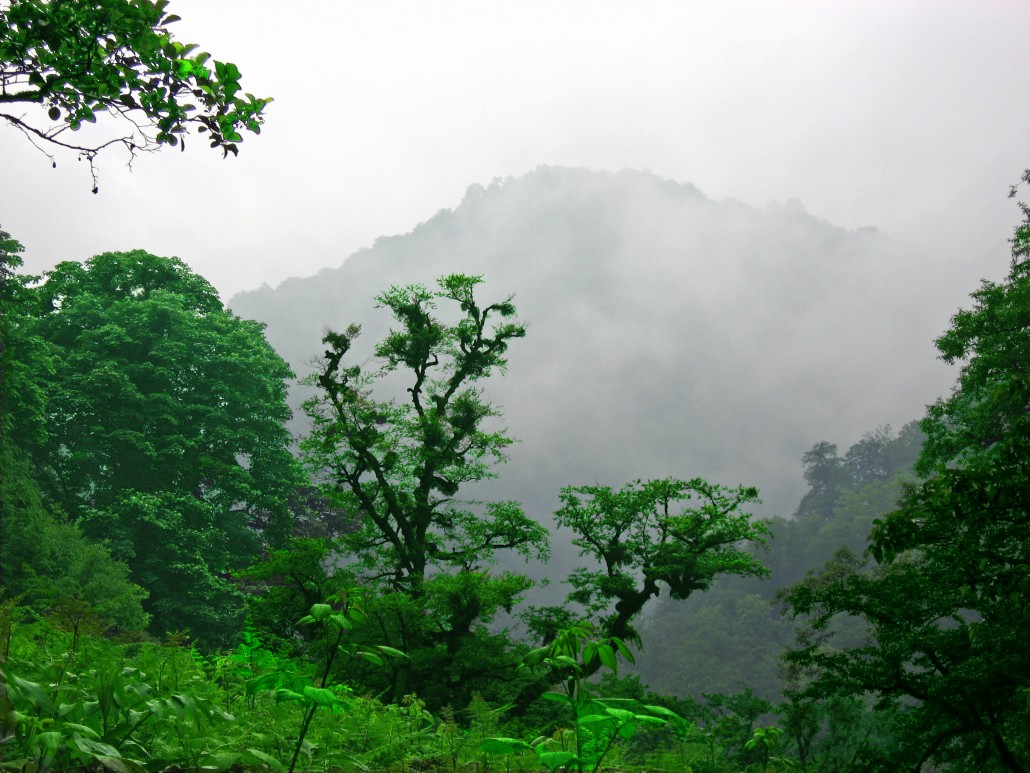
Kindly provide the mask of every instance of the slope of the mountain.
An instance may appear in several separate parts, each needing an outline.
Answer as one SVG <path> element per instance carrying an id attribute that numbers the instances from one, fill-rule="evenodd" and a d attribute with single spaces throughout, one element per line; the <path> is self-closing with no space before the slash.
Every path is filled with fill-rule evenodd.
<path id="1" fill-rule="evenodd" d="M 927 290 L 948 284 L 930 257 L 871 228 L 847 230 L 810 215 L 796 201 L 757 208 L 729 200 L 713 201 L 694 187 L 641 172 L 604 173 L 578 169 L 542 167 L 522 177 L 471 187 L 458 208 L 442 211 L 407 234 L 385 238 L 346 259 L 340 267 L 236 296 L 230 304 L 236 314 L 266 322 L 269 341 L 301 373 L 310 372 L 324 328 L 363 323 L 358 355 L 364 358 L 389 325 L 371 298 L 391 284 L 426 283 L 445 273 L 461 272 L 485 275 L 484 300 L 513 293 L 530 335 L 512 347 L 508 374 L 483 385 L 521 442 L 484 495 L 519 499 L 529 512 L 548 520 L 561 485 L 618 484 L 635 478 L 704 476 L 717 482 L 757 484 L 764 498 L 763 514 L 790 514 L 803 491 L 799 461 L 802 453 L 822 438 L 858 438 L 867 427 L 889 422 L 900 424 L 947 388 L 952 375 L 935 360 L 931 340 L 944 326 L 957 297 Z"/>

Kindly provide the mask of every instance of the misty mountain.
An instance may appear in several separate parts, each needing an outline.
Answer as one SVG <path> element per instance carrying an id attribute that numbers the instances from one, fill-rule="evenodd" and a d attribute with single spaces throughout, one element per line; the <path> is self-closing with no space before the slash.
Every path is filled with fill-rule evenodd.
<path id="1" fill-rule="evenodd" d="M 372 296 L 392 284 L 431 283 L 437 276 L 457 272 L 484 275 L 483 301 L 512 294 L 530 333 L 511 349 L 508 373 L 483 384 L 488 397 L 502 409 L 513 435 L 520 438 L 498 480 L 480 486 L 475 495 L 520 500 L 528 513 L 548 521 L 562 485 L 619 484 L 638 478 L 703 476 L 717 483 L 758 485 L 765 515 L 790 515 L 804 490 L 799 457 L 817 441 L 829 437 L 855 440 L 870 427 L 890 422 L 900 426 L 947 389 L 954 376 L 935 359 L 932 343 L 968 289 L 963 271 L 950 272 L 916 247 L 895 240 L 873 228 L 845 229 L 813 216 L 795 201 L 758 208 L 731 200 L 714 201 L 693 186 L 634 171 L 614 173 L 543 167 L 523 176 L 470 187 L 458 208 L 442 210 L 407 234 L 381 238 L 334 269 L 235 296 L 229 304 L 236 314 L 267 323 L 267 338 L 300 375 L 311 372 L 324 329 L 360 322 L 364 330 L 354 350 L 360 360 L 386 331 L 390 320 L 373 305 Z"/>

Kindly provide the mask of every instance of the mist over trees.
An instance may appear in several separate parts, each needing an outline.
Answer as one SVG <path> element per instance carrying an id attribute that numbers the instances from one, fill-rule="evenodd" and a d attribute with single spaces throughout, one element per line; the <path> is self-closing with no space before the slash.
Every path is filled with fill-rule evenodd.
<path id="1" fill-rule="evenodd" d="M 701 476 L 730 485 L 754 485 L 761 491 L 760 515 L 791 515 L 806 488 L 797 461 L 816 441 L 830 436 L 852 444 L 873 426 L 907 423 L 951 381 L 929 346 L 969 288 L 928 296 L 925 287 L 934 259 L 873 229 L 845 230 L 808 214 L 796 203 L 758 209 L 732 201 L 713 201 L 694 187 L 641 172 L 610 173 L 543 167 L 520 178 L 470 188 L 459 208 L 444 210 L 408 234 L 382 238 L 335 269 L 238 296 L 227 303 L 236 313 L 266 322 L 268 339 L 300 375 L 311 371 L 323 330 L 360 322 L 364 331 L 353 352 L 359 360 L 386 331 L 388 315 L 374 310 L 371 299 L 387 284 L 427 283 L 451 271 L 485 276 L 492 287 L 511 288 L 529 329 L 529 337 L 510 353 L 510 378 L 492 377 L 487 387 L 518 438 L 502 478 L 486 486 L 484 497 L 519 500 L 533 517 L 547 519 L 558 506 L 557 492 L 566 485 L 622 485 L 638 478 Z M 567 568 L 573 555 L 558 548 L 552 560 Z M 304 392 L 290 398 L 297 408 Z"/>
<path id="2" fill-rule="evenodd" d="M 848 377 L 852 389 L 909 374 L 909 390 L 930 383 L 904 345 L 869 356 L 834 333 L 911 321 L 904 250 L 878 234 L 838 230 L 792 206 L 759 213 L 647 175 L 545 170 L 470 193 L 462 207 L 358 256 L 356 285 L 377 263 L 418 276 L 476 231 L 487 247 L 531 223 L 573 257 L 526 280 L 549 335 L 520 386 L 516 355 L 537 329 L 514 299 L 475 273 L 443 273 L 435 283 L 394 284 L 371 296 L 387 322 L 358 313 L 321 331 L 322 354 L 297 392 L 309 419 L 297 449 L 288 430 L 290 366 L 266 340 L 264 324 L 235 315 L 186 263 L 139 250 L 61 264 L 42 278 L 20 274 L 22 244 L 0 231 L 0 398 L 0 749 L 7 767 L 144 771 L 199 769 L 451 770 L 495 764 L 594 773 L 602 769 L 757 771 L 1027 770 L 1030 663 L 1026 648 L 1028 397 L 1030 206 L 1022 204 L 1007 277 L 984 282 L 935 343 L 943 360 L 961 365 L 957 386 L 918 422 L 868 429 L 844 451 L 825 426 L 792 463 L 808 488 L 776 515 L 792 485 L 774 487 L 771 518 L 755 517 L 760 491 L 746 478 L 776 475 L 793 440 L 773 433 L 782 423 L 799 434 L 819 417 L 817 394 Z M 300 281 L 237 300 L 286 299 L 296 314 L 318 316 L 316 300 L 333 282 Z M 786 229 L 800 273 L 756 259 L 745 237 Z M 671 260 L 706 220 L 729 227 L 693 247 L 737 240 L 716 268 L 701 259 Z M 517 446 L 498 392 L 531 417 L 530 465 L 497 472 Z M 532 606 L 533 570 L 569 592 L 561 605 Z M 667 204 L 666 252 L 639 214 Z M 721 478 L 663 475 L 663 465 L 721 470 Z M 868 310 L 884 280 L 897 294 L 876 316 Z M 784 308 L 785 289 L 807 282 L 814 293 Z M 626 260 L 644 233 L 652 240 L 651 259 Z M 537 219 L 502 222 L 510 199 Z M 849 421 L 875 405 L 850 393 Z M 424 240 L 427 262 L 417 268 L 401 265 Z M 552 286 L 564 270 L 590 293 Z M 508 252 L 507 271 L 525 271 L 520 252 Z M 736 444 L 745 419 L 757 449 Z M 821 273 L 805 245 L 830 255 Z M 875 398 L 904 406 L 905 388 Z M 561 476 L 551 509 L 544 488 Z M 651 460 L 648 477 L 626 478 Z M 541 563 L 514 570 L 516 556 Z M 741 363 L 765 368 L 751 378 Z"/>

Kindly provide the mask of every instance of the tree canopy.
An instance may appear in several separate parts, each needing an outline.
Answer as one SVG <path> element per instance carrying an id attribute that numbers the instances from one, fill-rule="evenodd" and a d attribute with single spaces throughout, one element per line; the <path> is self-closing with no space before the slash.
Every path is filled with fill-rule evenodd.
<path id="1" fill-rule="evenodd" d="M 1024 637 L 1030 626 L 1030 552 L 1030 384 L 1024 367 L 1030 347 L 1030 262 L 1026 253 L 1030 232 L 1030 209 L 1023 205 L 1024 221 L 1016 231 L 1010 272 L 1004 283 L 985 282 L 974 295 L 975 308 L 959 312 L 937 344 L 944 360 L 964 363 L 953 395 L 931 406 L 922 427 L 928 438 L 917 466 L 929 477 L 908 487 L 898 509 L 876 522 L 868 549 L 877 566 L 867 571 L 852 553 L 842 553 L 827 570 L 798 584 L 787 597 L 795 612 L 811 616 L 811 633 L 789 660 L 816 670 L 812 694 L 875 694 L 880 709 L 893 721 L 895 743 L 882 769 L 921 769 L 926 762 L 979 770 L 1026 771 L 1030 765 L 1030 739 L 1027 734 L 1030 660 Z M 862 647 L 833 648 L 830 624 L 842 615 L 863 618 L 869 626 L 869 642 Z"/>
<path id="2" fill-rule="evenodd" d="M 0 119 L 21 132 L 57 166 L 52 151 L 73 151 L 90 163 L 94 194 L 97 190 L 96 157 L 107 148 L 121 145 L 132 159 L 139 152 L 150 152 L 167 145 L 184 150 L 190 126 L 205 134 L 211 147 L 236 156 L 243 130 L 259 134 L 269 99 L 242 92 L 240 71 L 234 64 L 214 59 L 195 44 L 176 42 L 168 27 L 180 18 L 166 12 L 167 0 L 11 0 L 0 4 Z M 84 132 L 82 138 L 68 134 L 106 117 L 111 128 L 103 133 Z"/>
<path id="3" fill-rule="evenodd" d="M 604 613 L 603 633 L 622 639 L 639 639 L 631 623 L 651 598 L 657 597 L 664 587 L 673 599 L 686 599 L 696 591 L 706 590 L 718 575 L 762 576 L 767 573 L 758 558 L 745 550 L 745 543 L 762 543 L 769 532 L 764 524 L 753 521 L 743 507 L 758 500 L 758 490 L 752 487 L 723 487 L 698 478 L 688 481 L 669 479 L 632 483 L 617 491 L 605 486 L 567 487 L 560 492 L 563 505 L 556 513 L 557 522 L 576 533 L 573 542 L 597 569 L 578 568 L 569 577 L 574 589 L 568 600 L 581 604 L 594 615 Z"/>
<path id="4" fill-rule="evenodd" d="M 301 480 L 287 429 L 286 384 L 293 374 L 265 341 L 260 324 L 239 319 L 224 309 L 214 289 L 179 260 L 137 252 L 101 254 L 84 263 L 60 263 L 32 293 L 34 303 L 22 327 L 49 344 L 55 365 L 46 390 L 46 438 L 32 450 L 43 491 L 95 539 L 102 539 L 133 568 L 134 578 L 152 591 L 149 604 L 157 626 L 191 629 L 214 637 L 226 619 L 210 610 L 234 606 L 226 600 L 239 594 L 227 580 L 229 571 L 247 564 L 258 555 L 263 542 L 281 546 L 292 528 L 286 501 Z"/>
<path id="5" fill-rule="evenodd" d="M 20 598 L 42 607 L 75 598 L 92 605 L 101 620 L 122 630 L 142 630 L 150 620 L 140 604 L 147 594 L 139 585 L 131 582 L 127 565 L 112 558 L 108 547 L 88 542 L 78 525 L 65 522 L 48 507 L 36 481 L 29 455 L 48 439 L 47 386 L 53 381 L 55 367 L 52 347 L 27 324 L 34 299 L 32 282 L 38 278 L 19 274 L 21 243 L 0 229 L 0 346 L 0 539 L 0 598 Z"/>
<path id="6" fill-rule="evenodd" d="M 359 515 L 360 527 L 343 541 L 372 578 L 385 577 L 395 589 L 417 589 L 431 569 L 457 568 L 470 571 L 489 563 L 495 553 L 508 548 L 530 556 L 546 550 L 547 531 L 525 516 L 515 502 L 464 503 L 456 497 L 463 485 L 495 476 L 490 466 L 504 460 L 504 451 L 513 441 L 504 430 L 489 425 L 499 414 L 474 384 L 506 366 L 505 354 L 511 341 L 525 336 L 525 327 L 514 320 L 516 310 L 510 298 L 482 306 L 473 295 L 483 278 L 453 275 L 441 278 L 436 292 L 419 285 L 392 288 L 377 297 L 378 306 L 389 310 L 400 325 L 374 348 L 380 366 L 370 372 L 342 362 L 360 328 L 326 335 L 325 365 L 316 380 L 322 394 L 305 404 L 315 428 L 302 445 L 313 473 L 327 478 L 329 495 Z M 406 402 L 374 399 L 371 387 L 380 379 L 401 370 L 408 382 Z M 437 317 L 436 304 L 443 299 L 459 307 L 461 317 L 447 325 Z"/>
<path id="7" fill-rule="evenodd" d="M 398 325 L 374 347 L 374 367 L 345 363 L 359 327 L 325 335 L 325 361 L 315 380 L 320 392 L 305 405 L 314 429 L 301 445 L 309 468 L 335 506 L 355 516 L 355 531 L 340 537 L 341 558 L 363 582 L 385 591 L 369 605 L 389 643 L 412 654 L 411 660 L 396 666 L 390 687 L 398 699 L 411 690 L 440 705 L 494 682 L 498 671 L 511 672 L 517 664 L 508 637 L 485 628 L 501 608 L 510 611 L 533 582 L 518 574 L 491 570 L 499 553 L 507 550 L 526 557 L 547 557 L 548 531 L 524 514 L 518 502 L 482 502 L 459 498 L 464 485 L 496 476 L 491 467 L 505 459 L 504 451 L 514 441 L 498 423 L 501 414 L 485 399 L 477 383 L 505 367 L 508 344 L 526 335 L 510 297 L 488 304 L 474 297 L 482 277 L 451 274 L 440 279 L 434 291 L 420 285 L 393 287 L 377 296 L 378 306 L 389 311 Z M 381 393 L 389 382 L 406 384 L 402 401 Z"/>

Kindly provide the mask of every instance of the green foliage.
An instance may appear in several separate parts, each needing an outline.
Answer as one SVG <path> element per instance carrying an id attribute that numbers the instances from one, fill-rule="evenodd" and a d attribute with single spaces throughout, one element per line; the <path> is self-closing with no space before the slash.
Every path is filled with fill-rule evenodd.
<path id="1" fill-rule="evenodd" d="M 685 717 L 695 724 L 695 734 L 704 742 L 708 769 L 718 770 L 720 758 L 744 764 L 755 755 L 751 754 L 754 748 L 746 746 L 754 737 L 755 725 L 761 717 L 770 713 L 774 707 L 770 702 L 754 695 L 751 688 L 729 694 L 719 693 L 705 693 L 700 700 L 690 699 L 682 710 Z"/>
<path id="2" fill-rule="evenodd" d="M 80 597 L 93 608 L 108 630 L 141 633 L 148 627 L 150 616 L 143 610 L 143 603 L 149 594 L 130 579 L 129 566 L 113 559 L 105 546 L 87 541 L 71 524 L 54 524 L 51 528 L 54 539 L 53 552 L 46 557 L 46 562 L 34 567 L 25 598 L 42 608 L 63 598 Z"/>
<path id="3" fill-rule="evenodd" d="M 745 749 L 759 751 L 762 757 L 761 764 L 762 773 L 767 773 L 770 761 L 777 761 L 771 755 L 778 747 L 784 730 L 773 726 L 755 729 L 753 736 L 745 745 Z"/>
<path id="4" fill-rule="evenodd" d="M 78 526 L 60 519 L 45 507 L 24 455 L 11 443 L 5 440 L 0 443 L 0 545 L 0 598 L 17 597 L 43 611 L 62 597 L 79 596 L 89 603 L 110 628 L 125 631 L 141 631 L 147 627 L 150 618 L 141 605 L 147 592 L 131 580 L 127 565 L 113 558 L 107 546 L 89 542 Z"/>
<path id="5" fill-rule="evenodd" d="M 6 443 L 12 443 L 24 448 L 30 444 L 40 442 L 46 435 L 45 385 L 54 370 L 50 349 L 44 340 L 26 329 L 24 319 L 32 303 L 31 285 L 39 277 L 19 274 L 18 270 L 22 263 L 21 252 L 24 246 L 0 228 L 0 306 L 3 310 L 0 320 L 0 388 L 4 409 L 0 414 L 0 438 Z"/>
<path id="6" fill-rule="evenodd" d="M 20 112 L 0 112 L 0 116 L 42 150 L 39 143 L 75 151 L 90 163 L 96 193 L 95 159 L 107 146 L 122 145 L 132 157 L 139 151 L 153 151 L 165 144 L 185 150 L 185 136 L 191 126 L 207 134 L 211 147 L 236 155 L 243 130 L 260 133 L 264 108 L 272 100 L 242 93 L 239 70 L 234 64 L 215 60 L 196 45 L 176 42 L 168 28 L 180 17 L 165 12 L 168 0 L 103 0 L 99 2 L 28 0 L 13 0 L 0 10 L 0 107 L 18 106 Z M 92 123 L 105 114 L 119 126 L 108 139 L 71 141 L 64 132 Z M 24 106 L 38 106 L 38 114 L 24 114 Z"/>
<path id="7" fill-rule="evenodd" d="M 818 696 L 805 691 L 801 679 L 792 679 L 785 693 L 785 700 L 776 708 L 781 720 L 784 739 L 791 745 L 801 766 L 812 766 L 819 770 L 848 771 L 860 770 L 876 757 L 884 755 L 884 750 L 890 742 L 887 723 L 872 710 L 864 698 L 839 693 L 825 696 Z"/>
<path id="8" fill-rule="evenodd" d="M 776 518 L 767 523 L 772 536 L 766 545 L 752 548 L 770 570 L 768 579 L 733 576 L 718 577 L 704 594 L 696 594 L 682 603 L 660 596 L 653 613 L 645 615 L 640 628 L 649 655 L 640 662 L 640 675 L 658 691 L 697 698 L 706 693 L 723 693 L 750 688 L 760 697 L 779 702 L 785 686 L 778 655 L 794 641 L 793 627 L 780 610 L 778 595 L 803 578 L 807 570 L 821 565 L 843 546 L 862 554 L 874 521 L 895 509 L 905 483 L 915 480 L 910 467 L 917 456 L 922 437 L 915 421 L 895 433 L 887 426 L 868 433 L 840 455 L 835 444 L 820 442 L 802 458 L 810 488 L 793 519 Z M 865 629 L 853 621 L 834 624 L 840 641 L 858 644 Z M 826 499 L 828 477 L 832 478 L 834 501 Z"/>
<path id="9" fill-rule="evenodd" d="M 154 618 L 153 632 L 185 631 L 207 644 L 228 642 L 243 623 L 244 597 L 229 575 L 234 568 L 244 566 L 261 548 L 260 538 L 248 526 L 243 513 L 228 514 L 193 495 L 175 492 L 140 493 L 126 492 L 114 502 L 83 513 L 81 523 L 86 534 L 109 545 L 117 557 L 131 565 L 133 579 L 149 591 L 147 610 Z"/>
<path id="10" fill-rule="evenodd" d="M 64 654 L 35 647 L 27 653 L 14 653 L 0 675 L 11 710 L 7 717 L 9 729 L 3 740 L 5 763 L 20 766 L 35 760 L 43 769 L 100 764 L 115 770 L 155 769 L 177 761 L 196 766 L 203 757 L 202 744 L 212 728 L 231 718 L 207 698 L 187 692 L 161 693 L 150 678 L 118 657 L 117 650 L 90 641 L 83 653 L 73 649 Z M 36 659 L 31 663 L 34 679 L 22 674 L 30 667 L 23 655 L 30 654 Z M 174 742 L 189 741 L 172 756 Z"/>
<path id="11" fill-rule="evenodd" d="M 355 665 L 355 676 L 376 693 L 398 702 L 414 692 L 434 710 L 465 707 L 478 695 L 493 703 L 507 703 L 531 678 L 531 674 L 515 672 L 525 647 L 512 640 L 510 632 L 494 623 L 498 614 L 511 611 L 531 584 L 530 580 L 515 573 L 459 572 L 454 574 L 438 573 L 424 582 L 418 595 L 407 592 L 385 592 L 370 596 L 367 606 L 371 624 L 355 633 L 355 640 L 365 644 L 381 641 L 409 654 L 408 660 L 388 664 L 387 669 L 376 669 Z"/>
<path id="12" fill-rule="evenodd" d="M 1003 284 L 985 283 L 975 294 L 976 308 L 956 314 L 951 328 L 937 343 L 945 360 L 966 359 L 953 397 L 931 406 L 922 427 L 928 436 L 918 467 L 931 477 L 907 488 L 899 508 L 876 522 L 869 551 L 878 566 L 870 570 L 845 557 L 792 589 L 787 598 L 795 613 L 810 616 L 811 633 L 790 656 L 791 662 L 816 672 L 807 694 L 861 696 L 870 692 L 895 731 L 889 765 L 905 764 L 916 770 L 927 762 L 980 770 L 1024 771 L 1030 762 L 1026 687 L 1030 682 L 1030 661 L 1024 639 L 1030 623 L 1026 601 L 1030 571 L 1028 519 L 1030 508 L 1030 389 L 1023 367 L 1030 344 L 1030 269 L 1022 249 L 1030 210 L 1023 207 L 1027 220 L 1016 234 L 1011 272 Z M 865 645 L 835 648 L 827 635 L 833 620 L 846 615 L 864 618 L 871 632 Z"/>
<path id="13" fill-rule="evenodd" d="M 501 461 L 512 440 L 495 422 L 500 413 L 485 400 L 476 383 L 505 367 L 508 344 L 526 334 L 510 298 L 483 306 L 474 296 L 482 278 L 454 275 L 441 278 L 435 292 L 418 285 L 391 288 L 377 297 L 378 306 L 389 310 L 398 324 L 374 349 L 378 365 L 370 370 L 343 362 L 359 329 L 325 335 L 325 365 L 315 381 L 321 393 L 304 405 L 314 424 L 312 434 L 301 443 L 312 475 L 327 481 L 324 491 L 336 508 L 359 515 L 358 529 L 339 538 L 342 549 L 363 583 L 374 582 L 390 591 L 370 607 L 387 639 L 411 654 L 411 661 L 394 673 L 391 691 L 396 700 L 413 691 L 436 706 L 447 705 L 457 692 L 466 702 L 480 687 L 481 664 L 476 662 L 489 640 L 505 655 L 512 648 L 500 637 L 492 637 L 484 628 L 500 608 L 509 611 L 531 583 L 515 574 L 490 575 L 487 571 L 499 550 L 546 558 L 548 532 L 525 515 L 516 502 L 471 502 L 458 499 L 462 485 L 493 477 L 491 466 Z M 381 381 L 400 377 L 407 381 L 406 401 L 376 399 L 372 391 Z M 449 323 L 436 311 L 440 302 L 449 304 Z"/>
<path id="14" fill-rule="evenodd" d="M 331 568 L 332 542 L 323 538 L 300 538 L 291 541 L 287 547 L 268 552 L 259 562 L 238 573 L 235 578 L 245 585 L 249 619 L 265 638 L 275 643 L 275 647 L 283 651 L 297 651 L 300 644 L 296 637 L 296 623 L 312 606 L 348 584 L 350 579 L 337 577 Z"/>
<path id="15" fill-rule="evenodd" d="M 405 658 L 404 653 L 385 645 L 368 648 L 344 641 L 347 633 L 366 619 L 359 594 L 355 589 L 330 596 L 325 602 L 312 605 L 309 614 L 299 620 L 298 625 L 312 624 L 323 627 L 326 646 L 323 669 L 317 681 L 293 677 L 284 687 L 283 672 L 274 672 L 276 702 L 289 701 L 303 706 L 304 712 L 287 773 L 293 773 L 316 711 L 321 706 L 334 712 L 351 709 L 353 705 L 344 697 L 350 692 L 343 686 L 333 689 L 334 664 L 340 656 L 344 668 L 356 657 L 361 657 L 377 666 L 383 666 L 385 658 Z M 268 684 L 268 676 L 260 676 L 248 683 L 248 693 L 252 693 L 257 686 Z"/>
<path id="16" fill-rule="evenodd" d="M 481 308 L 473 294 L 482 278 L 453 275 L 439 279 L 439 290 L 432 292 L 422 286 L 394 287 L 376 297 L 378 306 L 389 309 L 400 326 L 374 348 L 381 365 L 368 373 L 360 365 L 344 366 L 342 362 L 359 330 L 356 326 L 342 334 L 330 332 L 323 340 L 328 346 L 324 368 L 315 381 L 323 393 L 304 405 L 315 427 L 302 446 L 313 473 L 329 475 L 328 495 L 338 503 L 363 517 L 358 531 L 343 538 L 344 545 L 373 576 L 385 578 L 395 589 L 412 589 L 422 582 L 431 568 L 475 570 L 500 550 L 513 550 L 528 556 L 546 551 L 547 532 L 525 516 L 515 502 L 462 505 L 455 497 L 463 484 L 494 477 L 489 467 L 504 459 L 504 451 L 513 441 L 504 430 L 489 431 L 490 420 L 500 416 L 473 384 L 506 366 L 505 354 L 510 342 L 525 335 L 525 327 L 511 320 L 516 313 L 510 298 Z M 400 369 L 407 378 L 407 403 L 374 400 L 372 385 Z M 460 308 L 460 318 L 448 326 L 435 315 L 438 300 L 448 300 Z"/>
<path id="17" fill-rule="evenodd" d="M 843 458 L 839 457 L 836 445 L 823 441 L 815 444 L 802 458 L 805 479 L 810 488 L 799 505 L 796 516 L 800 520 L 812 518 L 827 520 L 835 515 L 835 507 L 842 496 L 878 483 L 886 483 L 899 473 L 910 469 L 918 456 L 924 437 L 917 422 L 909 422 L 896 434 L 886 425 L 866 434 L 848 450 Z M 867 534 L 863 530 L 861 539 Z"/>
<path id="18" fill-rule="evenodd" d="M 586 679 L 599 666 L 616 672 L 619 655 L 632 664 L 633 656 L 624 643 L 616 636 L 594 641 L 592 628 L 581 622 L 561 630 L 550 644 L 529 653 L 524 661 L 527 666 L 542 666 L 558 678 L 560 692 L 546 692 L 541 697 L 545 700 L 555 701 L 567 707 L 573 718 L 573 745 L 566 749 L 561 732 L 550 738 L 539 736 L 532 744 L 514 738 L 496 737 L 483 740 L 479 746 L 484 752 L 508 755 L 529 750 L 534 751 L 540 765 L 549 771 L 568 768 L 596 771 L 618 741 L 630 741 L 640 726 L 667 724 L 669 717 L 679 720 L 673 711 L 661 706 L 645 706 L 634 699 L 589 697 Z"/>
<path id="19" fill-rule="evenodd" d="M 602 618 L 605 633 L 620 638 L 639 638 L 631 622 L 649 600 L 657 596 L 664 584 L 673 599 L 685 599 L 698 590 L 706 590 L 717 575 L 763 576 L 767 572 L 754 555 L 742 549 L 742 542 L 762 543 L 769 531 L 764 524 L 752 522 L 741 506 L 757 500 L 757 489 L 747 487 L 727 488 L 697 478 L 688 482 L 670 479 L 632 483 L 617 491 L 601 486 L 569 487 L 561 491 L 563 507 L 555 513 L 557 522 L 575 532 L 573 543 L 582 549 L 579 553 L 601 564 L 599 570 L 576 569 L 569 578 L 574 588 L 568 600 L 581 604 L 592 614 L 602 614 L 614 602 L 614 611 Z"/>
<path id="20" fill-rule="evenodd" d="M 295 769 L 353 771 L 457 771 L 476 766 L 494 770 L 493 754 L 504 754 L 506 769 L 555 768 L 564 760 L 575 768 L 576 728 L 532 732 L 533 744 L 519 739 L 500 719 L 502 711 L 475 698 L 467 709 L 432 715 L 414 694 L 388 706 L 363 695 L 360 685 L 330 677 L 324 646 L 319 657 L 292 659 L 270 652 L 254 629 L 245 629 L 237 648 L 221 654 L 200 655 L 196 650 L 145 643 L 119 644 L 82 632 L 76 649 L 72 647 L 73 634 L 15 613 L 9 658 L 0 664 L 0 759 L 6 767 L 20 769 L 27 764 L 52 769 L 79 767 L 153 773 L 173 769 L 285 771 L 299 746 Z M 717 739 L 713 751 L 717 765 L 708 767 L 709 743 L 698 727 L 644 694 L 621 699 L 593 697 L 583 682 L 575 715 L 564 693 L 556 704 L 579 729 L 584 767 L 616 766 L 620 769 L 738 771 L 744 763 Z M 317 604 L 304 626 L 331 635 L 313 637 L 324 644 L 345 629 L 344 646 L 350 650 L 353 634 L 364 628 L 354 595 Z M 622 650 L 616 642 L 593 641 L 588 629 L 580 628 L 547 653 L 532 656 L 557 658 L 572 651 L 582 674 L 587 657 L 600 658 L 606 644 L 614 655 Z M 723 702 L 747 713 L 748 719 L 719 719 L 746 741 L 754 737 L 752 701 L 730 697 Z M 336 656 L 356 662 L 363 657 L 353 650 Z M 786 762 L 770 759 L 769 769 L 786 770 Z M 353 672 L 347 667 L 339 672 L 345 679 Z"/>
<path id="21" fill-rule="evenodd" d="M 260 325 L 237 318 L 223 308 L 213 288 L 179 261 L 137 252 L 100 254 L 83 265 L 63 262 L 29 295 L 33 305 L 19 323 L 18 332 L 47 341 L 54 365 L 46 390 L 47 432 L 31 449 L 37 479 L 48 501 L 65 512 L 94 540 L 103 540 L 115 556 L 131 566 L 133 579 L 151 593 L 147 606 L 156 632 L 185 629 L 209 643 L 231 637 L 240 622 L 241 596 L 228 579 L 230 572 L 250 564 L 265 542 L 283 545 L 292 524 L 286 502 L 301 479 L 284 423 L 290 414 L 285 402 L 286 381 L 293 375 L 264 339 Z"/>

